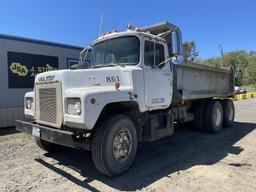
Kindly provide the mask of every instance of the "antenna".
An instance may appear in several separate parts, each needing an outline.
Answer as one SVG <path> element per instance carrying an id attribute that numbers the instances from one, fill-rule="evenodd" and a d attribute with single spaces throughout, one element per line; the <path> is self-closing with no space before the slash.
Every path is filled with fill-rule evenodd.
<path id="1" fill-rule="evenodd" d="M 102 31 L 103 18 L 104 14 L 104 10 L 102 11 L 101 12 L 100 20 L 99 33 L 99 37 L 101 35 Z"/>

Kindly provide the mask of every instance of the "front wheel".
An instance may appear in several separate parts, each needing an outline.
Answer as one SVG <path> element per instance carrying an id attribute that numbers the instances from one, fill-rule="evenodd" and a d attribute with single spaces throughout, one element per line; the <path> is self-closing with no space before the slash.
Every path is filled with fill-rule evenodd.
<path id="1" fill-rule="evenodd" d="M 132 120 L 126 115 L 114 115 L 111 117 L 106 118 L 96 130 L 93 138 L 92 147 L 92 156 L 94 164 L 97 170 L 106 175 L 113 177 L 121 174 L 128 170 L 132 164 L 134 160 L 136 154 L 137 146 L 137 138 L 136 129 L 134 124 Z"/>

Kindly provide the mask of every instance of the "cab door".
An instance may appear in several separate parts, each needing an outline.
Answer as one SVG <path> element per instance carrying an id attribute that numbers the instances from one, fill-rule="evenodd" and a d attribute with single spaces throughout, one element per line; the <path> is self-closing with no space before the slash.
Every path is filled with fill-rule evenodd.
<path id="1" fill-rule="evenodd" d="M 165 43 L 158 41 L 145 38 L 143 42 L 144 44 L 144 81 L 145 85 L 144 87 L 145 101 L 145 105 L 149 110 L 162 109 L 167 108 L 171 104 L 172 94 L 172 77 L 171 66 L 170 62 L 166 62 L 166 63 L 162 65 L 157 67 L 157 65 L 164 61 L 168 58 L 167 47 Z"/>

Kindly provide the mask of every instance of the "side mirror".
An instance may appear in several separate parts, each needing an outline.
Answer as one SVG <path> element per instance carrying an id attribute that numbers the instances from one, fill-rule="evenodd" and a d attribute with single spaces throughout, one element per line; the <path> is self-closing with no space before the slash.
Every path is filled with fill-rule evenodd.
<path id="1" fill-rule="evenodd" d="M 175 30 L 176 31 L 172 31 L 171 34 L 171 50 L 172 56 L 180 55 L 179 54 L 179 41 L 180 43 L 179 38 L 179 36 L 177 31 Z"/>

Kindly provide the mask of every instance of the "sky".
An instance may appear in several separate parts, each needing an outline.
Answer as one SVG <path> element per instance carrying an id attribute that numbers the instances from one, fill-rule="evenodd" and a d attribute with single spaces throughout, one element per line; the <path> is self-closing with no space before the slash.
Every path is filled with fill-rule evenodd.
<path id="1" fill-rule="evenodd" d="M 126 30 L 127 23 L 132 23 L 132 26 L 137 27 L 145 26 L 163 21 L 168 21 L 180 27 L 182 31 L 184 41 L 195 41 L 201 58 L 215 57 L 221 55 L 217 45 L 221 43 L 225 52 L 242 49 L 247 50 L 256 50 L 256 0 L 165 0 L 167 1 L 133 0 L 126 1 L 118 0 L 0 0 L 0 33 L 8 34 L 50 41 L 86 47 L 91 42 L 99 36 L 101 14 L 103 11 L 102 28 L 102 32 L 112 31 L 113 29 Z"/>

